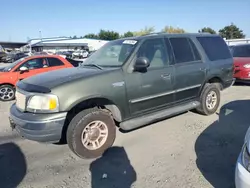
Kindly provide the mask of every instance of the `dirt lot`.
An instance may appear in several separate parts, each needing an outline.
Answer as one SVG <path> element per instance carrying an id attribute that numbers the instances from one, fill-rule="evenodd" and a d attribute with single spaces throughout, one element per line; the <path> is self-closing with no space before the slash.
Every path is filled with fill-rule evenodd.
<path id="1" fill-rule="evenodd" d="M 8 110 L 11 103 L 0 103 L 0 117 L 1 121 L 0 136 L 0 188 L 9 188 L 20 187 L 24 188 L 65 187 L 72 188 L 76 187 L 87 188 L 111 187 L 126 188 L 132 187 L 141 188 L 155 188 L 162 187 L 166 188 L 181 187 L 194 187 L 201 188 L 214 187 L 223 188 L 234 187 L 234 172 L 235 162 L 240 151 L 243 141 L 245 133 L 250 123 L 250 117 L 249 113 L 250 103 L 249 97 L 250 87 L 246 86 L 234 86 L 222 93 L 221 107 L 217 114 L 207 117 L 190 112 L 154 124 L 129 133 L 122 133 L 118 131 L 118 136 L 114 147 L 110 149 L 106 155 L 96 160 L 84 160 L 80 159 L 70 152 L 67 145 L 40 144 L 35 142 L 24 140 L 20 138 L 10 130 L 8 120 Z"/>

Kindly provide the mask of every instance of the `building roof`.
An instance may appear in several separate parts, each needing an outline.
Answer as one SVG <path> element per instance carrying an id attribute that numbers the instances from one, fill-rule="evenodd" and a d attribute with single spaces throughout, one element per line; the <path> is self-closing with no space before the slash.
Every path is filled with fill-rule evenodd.
<path id="1" fill-rule="evenodd" d="M 49 43 L 43 42 L 40 42 L 36 43 L 30 46 L 35 47 L 75 47 L 88 46 L 88 43 L 65 43 L 53 42 Z"/>

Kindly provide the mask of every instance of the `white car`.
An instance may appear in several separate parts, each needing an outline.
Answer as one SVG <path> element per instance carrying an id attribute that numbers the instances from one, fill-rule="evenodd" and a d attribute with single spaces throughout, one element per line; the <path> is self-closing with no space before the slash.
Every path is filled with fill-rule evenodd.
<path id="1" fill-rule="evenodd" d="M 249 127 L 244 140 L 244 144 L 242 148 L 241 152 L 237 160 L 235 172 L 235 182 L 236 188 L 250 188 L 250 127 Z"/>
<path id="2" fill-rule="evenodd" d="M 86 58 L 88 56 L 88 52 L 85 50 L 78 50 L 74 52 L 73 51 L 72 56 L 75 57 L 82 58 Z"/>

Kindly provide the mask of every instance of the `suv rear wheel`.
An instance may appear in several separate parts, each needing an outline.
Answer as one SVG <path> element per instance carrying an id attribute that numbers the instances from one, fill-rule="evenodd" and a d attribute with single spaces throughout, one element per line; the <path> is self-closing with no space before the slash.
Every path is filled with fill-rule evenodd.
<path id="1" fill-rule="evenodd" d="M 113 119 L 110 114 L 102 110 L 95 108 L 87 109 L 82 111 L 75 116 L 70 123 L 67 132 L 67 142 L 70 149 L 77 155 L 82 158 L 95 158 L 101 156 L 104 152 L 107 149 L 113 145 L 116 135 L 116 128 L 115 123 Z"/>
<path id="2" fill-rule="evenodd" d="M 204 87 L 200 97 L 200 102 L 201 104 L 196 110 L 200 113 L 204 115 L 209 115 L 214 114 L 217 110 L 219 106 L 220 102 L 220 89 L 218 86 L 218 84 L 213 84 L 215 83 L 209 84 L 209 83 L 204 86 Z"/>

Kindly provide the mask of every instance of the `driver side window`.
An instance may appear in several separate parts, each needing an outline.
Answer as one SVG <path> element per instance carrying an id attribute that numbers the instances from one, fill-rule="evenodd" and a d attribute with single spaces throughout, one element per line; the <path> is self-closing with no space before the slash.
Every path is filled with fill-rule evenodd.
<path id="1" fill-rule="evenodd" d="M 21 65 L 18 69 L 19 72 L 20 68 L 21 67 L 25 66 L 26 67 L 30 70 L 43 68 L 48 67 L 48 64 L 46 59 L 44 58 L 35 58 L 37 59 L 32 59 L 27 61 Z"/>
<path id="2" fill-rule="evenodd" d="M 141 46 L 137 53 L 137 58 L 142 57 L 146 57 L 149 61 L 149 69 L 152 68 L 161 68 L 167 66 L 169 63 L 169 57 L 168 57 L 164 43 L 164 40 L 160 38 L 155 38 L 157 39 L 149 39 L 145 41 L 144 42 Z"/>

